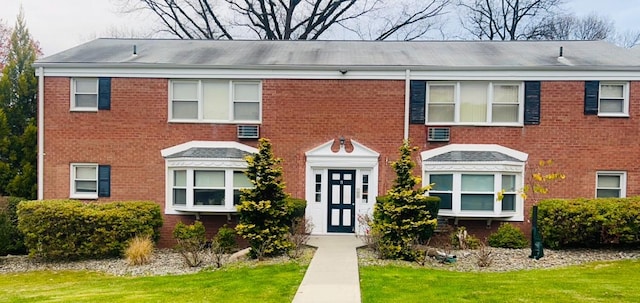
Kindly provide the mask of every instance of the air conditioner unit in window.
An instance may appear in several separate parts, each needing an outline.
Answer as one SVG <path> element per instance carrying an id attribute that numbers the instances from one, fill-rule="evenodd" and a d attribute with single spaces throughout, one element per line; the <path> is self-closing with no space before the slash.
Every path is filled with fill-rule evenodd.
<path id="1" fill-rule="evenodd" d="M 450 128 L 446 127 L 429 127 L 428 129 L 427 140 L 431 142 L 448 142 L 450 139 Z"/>
<path id="2" fill-rule="evenodd" d="M 255 139 L 259 138 L 259 126 L 257 125 L 238 125 L 237 128 L 237 137 L 240 139 Z"/>

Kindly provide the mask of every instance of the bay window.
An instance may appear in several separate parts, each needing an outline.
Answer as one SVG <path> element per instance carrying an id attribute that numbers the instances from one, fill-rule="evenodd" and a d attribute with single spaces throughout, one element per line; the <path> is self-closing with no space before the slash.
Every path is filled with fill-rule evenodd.
<path id="1" fill-rule="evenodd" d="M 528 155 L 521 152 L 497 145 L 471 144 L 452 144 L 421 152 L 422 160 L 423 178 L 425 185 L 431 183 L 432 187 L 428 192 L 428 196 L 436 196 L 440 198 L 440 209 L 438 215 L 443 217 L 487 219 L 502 218 L 502 220 L 519 221 L 524 220 L 524 200 L 516 193 L 523 185 L 524 168 Z"/>
<path id="2" fill-rule="evenodd" d="M 219 141 L 191 141 L 161 150 L 162 155 L 165 159 L 166 171 L 166 194 L 165 213 L 174 214 L 195 213 L 199 214 L 214 213 L 236 213 L 236 206 L 240 204 L 242 189 L 252 188 L 253 184 L 245 174 L 247 167 L 246 156 L 257 153 L 257 149 L 237 142 Z"/>

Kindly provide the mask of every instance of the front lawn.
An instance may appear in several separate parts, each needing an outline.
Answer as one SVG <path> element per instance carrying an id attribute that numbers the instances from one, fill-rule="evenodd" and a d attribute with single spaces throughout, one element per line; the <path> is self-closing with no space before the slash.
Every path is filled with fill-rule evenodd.
<path id="1" fill-rule="evenodd" d="M 293 263 L 281 265 L 260 265 L 256 267 L 230 268 L 217 271 L 186 275 L 147 277 L 117 277 L 99 273 L 83 271 L 79 272 L 65 271 L 59 272 L 47 271 L 5 274 L 0 275 L 0 302 L 291 302 L 306 270 L 306 266 Z"/>
<path id="2" fill-rule="evenodd" d="M 623 261 L 590 263 L 584 265 L 548 270 L 536 270 L 499 273 L 458 272 L 396 266 L 360 266 L 362 301 L 367 303 L 376 302 L 568 302 L 640 302 L 640 294 L 638 290 L 640 278 L 640 260 L 627 260 Z"/>

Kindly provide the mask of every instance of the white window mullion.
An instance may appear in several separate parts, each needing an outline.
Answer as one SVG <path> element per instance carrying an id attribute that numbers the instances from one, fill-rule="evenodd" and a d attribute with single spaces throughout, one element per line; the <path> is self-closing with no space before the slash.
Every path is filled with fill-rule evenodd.
<path id="1" fill-rule="evenodd" d="M 198 97 L 198 120 L 200 120 L 200 121 L 204 119 L 204 96 L 203 85 L 202 80 L 198 80 L 198 85 L 197 89 Z"/>
<path id="2" fill-rule="evenodd" d="M 452 204 L 452 212 L 455 214 L 460 214 L 461 212 L 461 174 L 459 173 L 454 173 L 453 176 L 453 183 Z"/>
<path id="3" fill-rule="evenodd" d="M 234 198 L 233 193 L 234 195 L 234 171 L 231 169 L 226 169 L 225 172 L 225 198 L 224 207 L 229 210 L 233 209 Z"/>
<path id="4" fill-rule="evenodd" d="M 194 204 L 194 193 L 193 195 L 194 189 L 194 170 L 192 169 L 187 169 L 187 179 L 186 190 L 187 188 L 186 199 L 187 197 L 186 206 L 188 208 L 192 208 Z"/>
<path id="5" fill-rule="evenodd" d="M 497 201 L 497 193 L 501 191 L 502 189 L 502 173 L 497 173 L 495 174 L 494 175 L 494 187 L 493 202 L 494 200 L 493 207 L 494 213 L 495 215 L 499 215 L 502 211 L 502 206 L 501 201 Z"/>
<path id="6" fill-rule="evenodd" d="M 235 112 L 234 99 L 233 94 L 234 96 L 234 81 L 229 81 L 229 92 L 228 96 L 229 108 L 229 113 L 228 120 L 230 121 L 234 121 Z"/>
<path id="7" fill-rule="evenodd" d="M 493 120 L 493 111 L 494 91 L 494 86 L 493 82 L 489 82 L 488 89 L 487 105 L 486 110 L 487 114 L 486 116 L 487 120 L 485 121 L 490 124 Z"/>
<path id="8" fill-rule="evenodd" d="M 460 96 L 461 90 L 460 85 L 461 87 L 460 82 L 456 82 L 455 86 L 454 103 L 454 122 L 459 124 L 460 120 L 460 115 L 461 106 L 460 101 L 461 103 Z"/>

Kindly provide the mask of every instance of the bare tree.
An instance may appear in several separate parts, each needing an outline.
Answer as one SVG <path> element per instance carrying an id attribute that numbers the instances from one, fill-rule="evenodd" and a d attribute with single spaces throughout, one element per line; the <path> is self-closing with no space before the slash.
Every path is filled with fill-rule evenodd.
<path id="1" fill-rule="evenodd" d="M 468 32 L 478 39 L 499 40 L 509 40 L 530 39 L 532 35 L 537 35 L 539 25 L 556 14 L 555 10 L 562 4 L 562 0 L 459 0 L 458 5 L 466 14 L 461 18 L 462 25 Z"/>
<path id="2" fill-rule="evenodd" d="M 610 39 L 606 39 L 612 42 L 621 47 L 628 48 L 632 48 L 640 45 L 640 31 L 636 30 L 628 30 L 621 33 L 617 33 Z"/>
<path id="3" fill-rule="evenodd" d="M 451 0 L 411 0 L 412 5 L 391 0 L 122 0 L 126 11 L 145 10 L 158 17 L 162 25 L 162 30 L 183 39 L 227 39 L 255 37 L 268 40 L 313 40 L 318 39 L 332 30 L 342 30 L 355 33 L 359 36 L 379 40 L 397 38 L 411 40 L 422 36 L 434 25 L 433 18 L 442 14 Z M 361 30 L 366 27 L 358 22 L 367 18 L 376 18 L 375 29 Z"/>
<path id="4" fill-rule="evenodd" d="M 603 40 L 612 37 L 615 32 L 615 25 L 613 21 L 607 18 L 594 13 L 583 17 L 577 17 L 573 14 L 569 15 L 556 16 L 549 19 L 538 27 L 537 33 L 531 33 L 531 39 L 563 40 Z"/>

